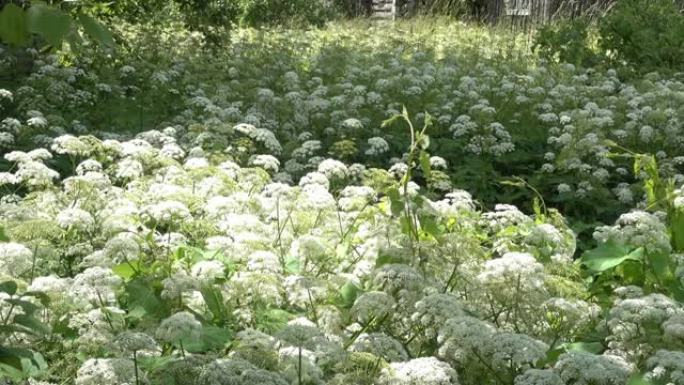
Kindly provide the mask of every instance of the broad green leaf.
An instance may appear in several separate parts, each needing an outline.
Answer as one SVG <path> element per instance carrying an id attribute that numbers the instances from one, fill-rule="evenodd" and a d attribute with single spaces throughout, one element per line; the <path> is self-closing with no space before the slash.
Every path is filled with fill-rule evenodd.
<path id="1" fill-rule="evenodd" d="M 596 248 L 585 252 L 581 258 L 581 262 L 590 270 L 594 272 L 602 272 L 617 266 L 627 260 L 643 261 L 643 248 L 632 250 L 629 246 L 615 242 L 611 240 L 600 245 Z"/>
<path id="2" fill-rule="evenodd" d="M 351 307 L 354 303 L 357 297 L 361 294 L 362 290 L 360 288 L 350 281 L 348 281 L 340 288 L 339 292 L 342 299 L 345 307 Z"/>
<path id="3" fill-rule="evenodd" d="M 221 292 L 214 287 L 209 285 L 204 285 L 200 291 L 205 302 L 210 311 L 213 315 L 215 320 L 220 321 L 224 320 L 225 316 L 225 307 L 223 299 Z"/>
<path id="4" fill-rule="evenodd" d="M 40 307 L 33 303 L 19 298 L 11 298 L 4 301 L 11 304 L 17 307 L 22 309 L 24 313 L 29 315 L 33 314 L 39 310 L 40 310 Z"/>
<path id="5" fill-rule="evenodd" d="M 267 308 L 265 309 L 256 310 L 256 319 L 257 329 L 269 333 L 276 332 L 286 325 L 286 323 L 297 316 L 284 310 L 272 308 Z"/>
<path id="6" fill-rule="evenodd" d="M 36 334 L 45 334 L 49 333 L 49 328 L 35 317 L 24 314 L 14 316 L 14 323 L 25 327 L 32 331 Z"/>
<path id="7" fill-rule="evenodd" d="M 407 262 L 403 257 L 387 252 L 382 252 L 384 253 L 380 253 L 376 259 L 375 267 L 378 268 L 384 265 L 391 264 L 402 264 Z"/>
<path id="8" fill-rule="evenodd" d="M 668 280 L 671 276 L 670 267 L 670 258 L 669 254 L 663 253 L 654 253 L 647 256 L 649 262 L 655 275 L 660 282 L 664 282 Z"/>
<path id="9" fill-rule="evenodd" d="M 71 28 L 72 18 L 58 8 L 40 4 L 34 4 L 28 9 L 27 14 L 28 27 L 29 31 L 37 34 L 44 38 L 50 45 L 56 48 L 60 48 L 63 41 Z"/>
<path id="10" fill-rule="evenodd" d="M 598 342 L 575 342 L 573 343 L 564 343 L 549 351 L 546 358 L 547 362 L 551 364 L 556 362 L 559 356 L 564 353 L 570 351 L 582 351 L 594 354 L 600 354 L 604 349 L 602 344 Z"/>
<path id="11" fill-rule="evenodd" d="M 167 315 L 168 311 L 165 305 L 157 295 L 152 287 L 148 283 L 143 280 L 138 278 L 139 279 L 134 279 L 127 284 L 125 289 L 128 298 L 127 303 L 129 309 L 142 308 L 150 316 L 159 319 L 163 318 Z"/>
<path id="12" fill-rule="evenodd" d="M 430 178 L 431 173 L 430 156 L 426 151 L 421 151 L 419 157 L 420 165 L 423 172 L 425 178 Z"/>
<path id="13" fill-rule="evenodd" d="M 671 215 L 669 219 L 669 228 L 671 233 L 672 245 L 677 253 L 684 252 L 684 209 L 678 207 Z"/>
<path id="14" fill-rule="evenodd" d="M 184 348 L 191 352 L 199 353 L 214 350 L 221 350 L 231 341 L 233 333 L 230 329 L 210 325 L 208 326 L 203 326 L 199 340 L 184 344 Z"/>
<path id="15" fill-rule="evenodd" d="M 17 290 L 17 286 L 16 282 L 12 281 L 6 281 L 1 283 L 0 284 L 0 292 L 3 292 L 8 294 L 13 295 L 15 294 Z"/>
<path id="16" fill-rule="evenodd" d="M 113 267 L 112 270 L 114 273 L 125 280 L 127 280 L 134 276 L 135 272 L 135 271 L 130 263 L 128 263 L 124 262 Z"/>
<path id="17" fill-rule="evenodd" d="M 401 195 L 396 187 L 392 187 L 387 190 L 387 195 L 390 201 L 390 208 L 393 215 L 398 216 L 402 213 L 404 208 L 404 204 L 401 198 Z"/>
<path id="18" fill-rule="evenodd" d="M 645 378 L 646 377 L 642 374 L 636 373 L 638 374 L 633 374 L 628 380 L 626 384 L 627 385 L 654 385 L 656 384 L 652 382 Z"/>
<path id="19" fill-rule="evenodd" d="M 110 31 L 101 23 L 92 17 L 82 13 L 78 15 L 78 17 L 80 22 L 83 27 L 85 32 L 100 45 L 108 47 L 112 47 L 115 45 L 113 37 Z"/>
<path id="20" fill-rule="evenodd" d="M 419 218 L 421 229 L 426 233 L 436 239 L 441 235 L 441 230 L 438 224 L 432 216 L 424 215 Z"/>
<path id="21" fill-rule="evenodd" d="M 289 256 L 285 258 L 285 270 L 288 272 L 292 274 L 299 274 L 301 271 L 301 264 L 298 258 L 292 257 L 293 256 Z"/>
<path id="22" fill-rule="evenodd" d="M 23 45 L 28 41 L 29 35 L 26 14 L 21 8 L 14 4 L 10 3 L 4 6 L 0 12 L 0 41 L 13 45 Z"/>
<path id="23" fill-rule="evenodd" d="M 5 231 L 4 227 L 0 226 L 0 242 L 9 242 L 10 240 L 9 235 L 8 237 Z"/>

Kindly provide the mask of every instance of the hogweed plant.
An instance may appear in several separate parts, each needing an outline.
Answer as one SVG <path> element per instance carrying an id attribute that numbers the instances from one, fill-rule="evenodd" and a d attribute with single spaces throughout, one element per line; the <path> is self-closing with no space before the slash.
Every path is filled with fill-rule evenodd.
<path id="1" fill-rule="evenodd" d="M 497 48 L 518 36 L 460 25 L 396 25 L 335 24 L 316 30 L 235 29 L 225 49 L 208 55 L 198 49 L 198 35 L 162 26 L 152 35 L 121 22 L 116 32 L 136 43 L 107 61 L 86 45 L 77 57 L 26 51 L 34 61 L 33 71 L 0 91 L 0 376 L 16 383 L 98 385 L 142 384 L 407 385 L 565 385 L 682 384 L 684 336 L 682 219 L 684 215 L 681 79 L 654 73 L 628 83 L 613 70 L 544 63 L 526 51 L 507 56 Z M 1 52 L 0 69 L 12 69 L 12 56 Z"/>

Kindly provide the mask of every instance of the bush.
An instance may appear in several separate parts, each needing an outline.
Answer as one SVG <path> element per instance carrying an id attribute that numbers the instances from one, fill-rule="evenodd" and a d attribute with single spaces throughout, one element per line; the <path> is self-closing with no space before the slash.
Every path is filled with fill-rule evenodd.
<path id="1" fill-rule="evenodd" d="M 684 68 L 684 18 L 679 7 L 671 0 L 621 0 L 610 13 L 599 22 L 600 42 L 600 47 L 610 54 L 612 58 L 620 62 L 634 67 L 639 72 L 650 71 L 654 69 L 667 68 L 678 70 Z"/>
<path id="2" fill-rule="evenodd" d="M 571 20 L 564 19 L 552 24 L 543 26 L 539 31 L 534 43 L 533 48 L 542 57 L 550 61 L 558 61 L 572 63 L 578 66 L 588 67 L 595 64 L 597 58 L 595 53 L 590 48 L 589 38 L 590 36 L 589 30 L 590 24 L 588 20 L 583 18 L 578 18 Z"/>
<path id="3" fill-rule="evenodd" d="M 330 15 L 332 10 L 323 1 L 317 0 L 239 0 L 239 7 L 240 13 L 239 20 L 240 24 L 252 26 L 271 25 L 323 25 Z"/>

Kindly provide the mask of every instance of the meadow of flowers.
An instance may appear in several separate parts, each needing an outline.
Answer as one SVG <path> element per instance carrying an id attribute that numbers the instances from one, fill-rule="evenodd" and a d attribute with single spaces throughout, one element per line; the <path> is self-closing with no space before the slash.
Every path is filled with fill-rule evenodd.
<path id="1" fill-rule="evenodd" d="M 489 29 L 403 23 L 391 25 L 335 24 L 323 30 L 236 30 L 227 47 L 210 53 L 199 49 L 196 35 L 172 29 L 146 31 L 121 29 L 131 43 L 115 52 L 89 50 L 60 54 L 22 53 L 36 58 L 36 66 L 0 91 L 0 378 L 12 383 L 97 385 L 150 384 L 255 385 L 260 384 L 497 385 L 684 385 L 684 82 L 679 75 L 650 74 L 638 80 L 621 81 L 616 71 L 543 63 L 529 53 L 527 37 Z M 0 55 L 0 71 L 16 69 L 16 52 Z M 580 231 L 593 239 L 578 252 Z"/>

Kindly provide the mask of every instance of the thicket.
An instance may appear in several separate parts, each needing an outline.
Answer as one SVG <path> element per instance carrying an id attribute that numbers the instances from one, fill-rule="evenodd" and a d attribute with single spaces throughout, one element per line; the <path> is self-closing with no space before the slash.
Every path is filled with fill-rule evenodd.
<path id="1" fill-rule="evenodd" d="M 541 28 L 536 38 L 535 47 L 541 56 L 549 59 L 589 67 L 599 64 L 618 67 L 624 70 L 623 74 L 641 74 L 653 71 L 684 71 L 684 9 L 681 2 L 669 0 L 623 0 L 618 2 L 600 17 L 594 18 L 583 16 L 573 19 L 561 19 Z"/>

